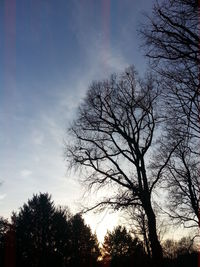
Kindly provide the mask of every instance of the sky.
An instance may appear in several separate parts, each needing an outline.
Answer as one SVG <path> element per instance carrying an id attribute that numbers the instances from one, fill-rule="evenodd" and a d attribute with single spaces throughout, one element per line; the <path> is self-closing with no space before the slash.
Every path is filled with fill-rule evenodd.
<path id="1" fill-rule="evenodd" d="M 0 0 L 0 7 L 0 159 L 0 215 L 9 218 L 12 212 L 17 210 L 35 194 L 41 192 L 49 192 L 56 204 L 70 207 L 73 212 L 79 211 L 83 190 L 78 181 L 78 175 L 68 171 L 64 157 L 64 140 L 70 138 L 67 134 L 67 129 L 72 121 L 76 116 L 76 109 L 86 94 L 89 84 L 94 80 L 100 80 L 108 77 L 112 72 L 120 72 L 133 63 L 139 73 L 143 74 L 146 68 L 146 60 L 140 47 L 141 43 L 137 31 L 144 19 L 143 12 L 151 12 L 153 0 L 22 0 Z M 120 222 L 120 217 L 106 211 L 99 215 L 87 214 L 86 219 L 101 241 L 106 231 Z"/>

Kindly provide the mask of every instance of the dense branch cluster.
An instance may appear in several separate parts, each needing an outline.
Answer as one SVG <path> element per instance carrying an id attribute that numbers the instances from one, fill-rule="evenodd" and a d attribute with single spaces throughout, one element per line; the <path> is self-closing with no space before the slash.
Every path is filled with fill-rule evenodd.
<path id="1" fill-rule="evenodd" d="M 149 25 L 141 30 L 144 42 L 146 54 L 160 79 L 164 98 L 163 103 L 163 111 L 166 121 L 166 137 L 163 143 L 163 149 L 167 151 L 171 143 L 180 142 L 175 152 L 169 162 L 165 177 L 171 200 L 170 207 L 170 216 L 178 222 L 183 222 L 185 226 L 189 227 L 194 226 L 199 224 L 199 198 L 200 194 L 199 179 L 199 148 L 200 134 L 199 111 L 200 94 L 199 75 L 199 65 L 200 61 L 199 50 L 199 23 L 198 19 L 199 9 L 198 1 L 194 0 L 174 0 L 170 1 L 165 1 L 161 4 L 154 5 L 153 15 L 149 20 Z"/>
<path id="2" fill-rule="evenodd" d="M 145 83 L 139 82 L 136 74 L 134 68 L 128 68 L 119 80 L 115 75 L 108 81 L 92 83 L 85 102 L 80 106 L 79 113 L 79 117 L 70 130 L 71 134 L 76 138 L 76 144 L 68 147 L 67 155 L 72 159 L 72 164 L 90 167 L 93 171 L 87 181 L 92 186 L 96 184 L 104 186 L 111 182 L 117 183 L 125 189 L 118 193 L 117 205 L 140 204 L 142 191 L 149 186 L 145 180 L 142 173 L 143 159 L 151 145 L 156 121 L 158 118 L 155 113 L 153 105 L 158 95 L 154 88 L 153 80 L 150 76 Z M 130 166 L 129 171 L 126 165 Z M 135 175 L 135 170 L 139 176 Z M 132 197 L 129 195 L 131 190 Z"/>
<path id="3" fill-rule="evenodd" d="M 199 110 L 199 65 L 200 61 L 199 50 L 199 24 L 198 20 L 199 8 L 198 1 L 194 0 L 174 0 L 170 1 L 165 1 L 155 4 L 152 16 L 148 18 L 148 24 L 140 30 L 143 38 L 146 54 L 149 58 L 151 63 L 159 74 L 163 82 L 164 91 L 167 98 L 166 104 L 173 110 L 173 116 L 169 117 L 176 123 L 179 132 L 183 130 L 183 135 L 187 134 L 188 132 L 185 127 L 190 127 L 191 132 L 199 137 L 200 137 Z M 174 114 L 176 114 L 175 119 Z"/>

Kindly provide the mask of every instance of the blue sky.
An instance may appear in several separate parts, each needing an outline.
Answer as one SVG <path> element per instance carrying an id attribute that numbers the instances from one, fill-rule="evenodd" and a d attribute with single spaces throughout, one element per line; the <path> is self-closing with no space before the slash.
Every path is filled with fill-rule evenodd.
<path id="1" fill-rule="evenodd" d="M 73 210 L 77 210 L 82 190 L 77 181 L 78 176 L 68 172 L 63 157 L 63 140 L 67 138 L 66 129 L 70 122 L 75 116 L 77 107 L 84 96 L 91 81 L 108 77 L 110 73 L 121 71 L 133 63 L 141 74 L 146 68 L 146 62 L 139 47 L 140 43 L 137 33 L 139 22 L 143 21 L 142 11 L 150 12 L 153 0 L 57 0 L 1 0 L 0 5 L 0 128 L 0 179 L 2 183 L 0 187 L 0 214 L 8 218 L 13 210 L 17 211 L 20 206 L 35 193 L 42 192 L 50 192 L 56 204 L 67 205 Z M 98 220 L 103 222 L 103 218 L 88 217 L 88 221 L 97 232 Z M 118 222 L 117 216 L 114 218 L 113 225 Z"/>

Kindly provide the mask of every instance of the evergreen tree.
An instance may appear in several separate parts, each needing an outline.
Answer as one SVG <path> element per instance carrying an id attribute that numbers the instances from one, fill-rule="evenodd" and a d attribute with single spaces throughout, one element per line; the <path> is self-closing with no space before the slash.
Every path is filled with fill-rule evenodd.
<path id="1" fill-rule="evenodd" d="M 110 261 L 112 266 L 114 267 L 126 265 L 124 266 L 139 266 L 139 264 L 143 263 L 144 265 L 143 259 L 145 254 L 144 253 L 143 247 L 141 242 L 140 242 L 138 238 L 133 238 L 129 232 L 127 232 L 126 228 L 121 226 L 118 226 L 111 232 L 108 231 L 107 234 L 104 239 L 103 249 L 102 249 L 104 261 Z"/>
<path id="2" fill-rule="evenodd" d="M 0 266 L 4 266 L 3 265 L 5 261 L 6 249 L 6 242 L 7 236 L 9 229 L 9 224 L 7 220 L 2 217 L 0 217 Z"/>
<path id="3" fill-rule="evenodd" d="M 53 266 L 60 267 L 74 266 L 78 267 L 91 266 L 95 265 L 100 254 L 96 235 L 93 235 L 90 228 L 85 224 L 83 218 L 78 214 L 72 217 L 67 209 L 60 208 L 56 208 L 51 198 L 48 194 L 42 194 L 34 195 L 32 199 L 27 201 L 29 202 L 23 205 L 18 214 L 13 212 L 11 228 L 15 236 L 16 252 L 16 267 L 49 267 Z M 9 243 L 11 248 L 12 243 L 10 240 Z"/>
<path id="4" fill-rule="evenodd" d="M 12 218 L 16 233 L 17 267 L 28 266 L 38 267 L 55 266 L 55 264 L 58 266 L 62 266 L 65 261 L 67 257 L 67 254 L 70 250 L 69 240 L 70 232 L 69 223 L 67 222 L 65 213 L 61 210 L 56 210 L 50 196 L 47 194 L 40 194 L 38 195 L 34 195 L 32 199 L 27 202 L 20 210 L 19 214 L 14 214 Z"/>
<path id="5" fill-rule="evenodd" d="M 92 266 L 96 263 L 97 259 L 100 255 L 100 252 L 96 235 L 92 234 L 90 227 L 85 224 L 83 219 L 80 214 L 76 214 L 71 220 L 72 244 L 72 252 L 71 257 L 70 266 L 82 266 L 80 267 L 88 266 L 86 267 Z"/>

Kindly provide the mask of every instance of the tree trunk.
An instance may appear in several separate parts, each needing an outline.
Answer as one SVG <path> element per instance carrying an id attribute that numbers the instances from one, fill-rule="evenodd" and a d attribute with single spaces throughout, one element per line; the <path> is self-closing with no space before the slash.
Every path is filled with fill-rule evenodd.
<path id="1" fill-rule="evenodd" d="M 142 227 L 141 225 L 143 238 L 144 239 L 145 249 L 150 259 L 151 255 L 151 251 L 148 237 L 148 231 L 146 223 L 146 215 L 142 214 L 142 219 L 141 223 L 142 221 Z"/>
<path id="2" fill-rule="evenodd" d="M 142 194 L 142 198 L 141 200 L 147 217 L 148 225 L 149 238 L 151 249 L 153 264 L 153 266 L 157 267 L 161 267 L 162 265 L 163 255 L 162 248 L 160 242 L 158 238 L 156 224 L 156 217 L 152 207 L 151 200 L 151 196 L 147 180 L 146 171 L 144 160 L 142 157 L 141 162 L 141 174 L 144 187 Z"/>
<path id="3" fill-rule="evenodd" d="M 150 201 L 147 206 L 146 204 L 145 211 L 147 216 L 148 222 L 149 239 L 151 247 L 152 254 L 153 266 L 158 267 L 162 266 L 162 262 L 163 256 L 162 248 L 160 242 L 158 238 L 156 226 L 156 220 L 154 212 L 151 206 L 151 205 Z"/>
<path id="4" fill-rule="evenodd" d="M 149 241 L 146 231 L 146 228 L 143 233 L 144 243 L 145 243 L 147 255 L 148 255 L 150 259 L 151 256 L 151 253 Z"/>

